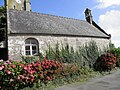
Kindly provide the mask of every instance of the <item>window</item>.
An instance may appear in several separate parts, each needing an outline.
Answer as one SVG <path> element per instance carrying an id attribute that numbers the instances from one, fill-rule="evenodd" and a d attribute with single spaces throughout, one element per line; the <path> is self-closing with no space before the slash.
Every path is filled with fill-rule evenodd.
<path id="1" fill-rule="evenodd" d="M 33 56 L 34 55 L 38 55 L 38 41 L 36 39 L 28 38 L 30 39 L 26 39 L 25 42 L 25 55 L 29 55 Z"/>

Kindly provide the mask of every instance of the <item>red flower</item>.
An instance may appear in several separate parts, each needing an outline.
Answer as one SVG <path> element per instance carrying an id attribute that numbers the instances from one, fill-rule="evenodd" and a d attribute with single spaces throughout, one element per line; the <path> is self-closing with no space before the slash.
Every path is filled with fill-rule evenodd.
<path id="1" fill-rule="evenodd" d="M 54 73 L 57 73 L 57 70 L 54 70 Z"/>
<path id="2" fill-rule="evenodd" d="M 39 74 L 39 77 L 43 77 L 43 74 Z"/>
<path id="3" fill-rule="evenodd" d="M 24 64 L 20 64 L 21 67 L 24 67 Z"/>
<path id="4" fill-rule="evenodd" d="M 47 71 L 42 72 L 46 75 L 47 73 Z"/>
<path id="5" fill-rule="evenodd" d="M 50 67 L 48 66 L 44 67 L 47 69 Z"/>
<path id="6" fill-rule="evenodd" d="M 46 77 L 46 80 L 50 81 L 52 79 L 50 77 Z"/>
<path id="7" fill-rule="evenodd" d="M 16 65 L 15 64 L 11 64 L 12 69 L 13 68 L 16 68 Z"/>
<path id="8" fill-rule="evenodd" d="M 32 67 L 32 64 L 28 64 L 28 67 Z"/>

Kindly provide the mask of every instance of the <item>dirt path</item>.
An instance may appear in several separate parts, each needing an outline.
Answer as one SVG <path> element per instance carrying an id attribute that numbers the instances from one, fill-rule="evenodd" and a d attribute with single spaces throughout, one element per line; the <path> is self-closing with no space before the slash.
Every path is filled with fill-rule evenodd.
<path id="1" fill-rule="evenodd" d="M 120 90 L 120 70 L 116 71 L 116 72 L 109 75 L 105 76 L 101 78 L 97 78 L 93 79 L 88 82 L 81 84 L 76 83 L 76 84 L 67 85 L 54 89 L 57 90 Z"/>

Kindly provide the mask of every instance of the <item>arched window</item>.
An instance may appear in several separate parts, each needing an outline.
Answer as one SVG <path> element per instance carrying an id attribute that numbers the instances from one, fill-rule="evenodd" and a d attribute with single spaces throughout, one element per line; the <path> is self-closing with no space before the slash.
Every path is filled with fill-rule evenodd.
<path id="1" fill-rule="evenodd" d="M 28 38 L 30 39 L 26 39 L 25 42 L 25 55 L 29 55 L 33 56 L 34 55 L 38 55 L 38 47 L 39 45 L 37 40 L 33 38 Z"/>

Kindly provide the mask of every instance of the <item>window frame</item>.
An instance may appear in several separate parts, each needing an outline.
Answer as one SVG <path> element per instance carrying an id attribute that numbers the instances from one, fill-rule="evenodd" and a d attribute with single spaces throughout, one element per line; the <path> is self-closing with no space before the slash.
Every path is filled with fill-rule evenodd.
<path id="1" fill-rule="evenodd" d="M 29 38 L 25 40 L 25 47 L 24 52 L 26 56 L 37 56 L 38 54 L 39 49 L 39 45 L 38 40 L 37 40 L 34 38 Z M 27 45 L 29 48 L 30 49 L 26 49 Z M 37 48 L 34 50 L 33 47 Z M 28 50 L 29 54 L 26 53 Z M 36 54 L 33 53 L 35 50 Z"/>

